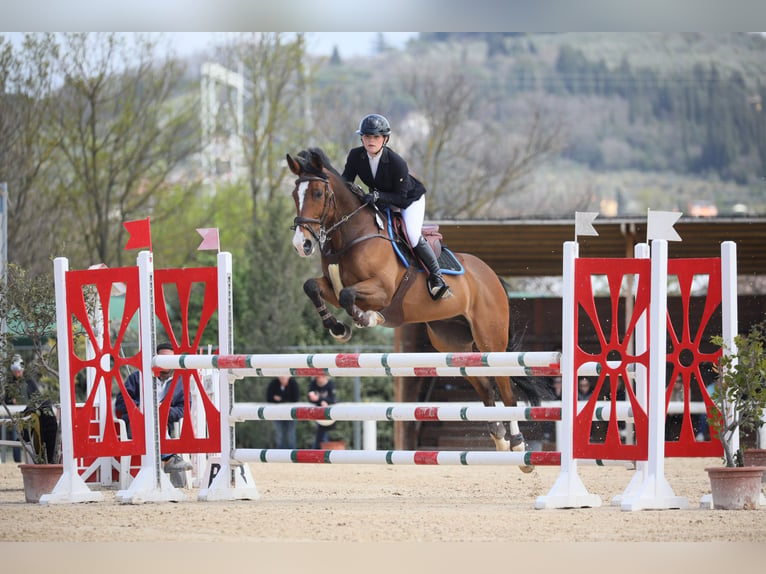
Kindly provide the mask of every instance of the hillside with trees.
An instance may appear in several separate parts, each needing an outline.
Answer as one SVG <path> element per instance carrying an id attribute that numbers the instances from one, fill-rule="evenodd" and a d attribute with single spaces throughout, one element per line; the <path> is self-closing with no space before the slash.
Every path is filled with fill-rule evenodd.
<path id="1" fill-rule="evenodd" d="M 648 207 L 687 210 L 690 203 L 703 200 L 714 203 L 721 214 L 747 210 L 763 213 L 766 193 L 766 117 L 763 111 L 766 87 L 766 37 L 753 34 L 623 34 L 557 34 L 423 33 L 403 51 L 382 50 L 375 58 L 332 62 L 320 73 L 320 79 L 347 108 L 387 110 L 398 129 L 390 145 L 408 152 L 415 171 L 421 170 L 432 188 L 449 200 L 431 207 L 433 217 L 498 214 L 509 217 L 566 215 L 576 208 L 609 206 L 608 214 L 641 214 Z M 509 181 L 502 171 L 514 157 L 514 143 L 543 151 L 528 171 L 520 170 Z M 475 214 L 454 198 L 477 178 L 483 193 L 498 196 Z M 549 140 L 540 150 L 540 137 Z M 439 119 L 450 128 L 440 129 Z M 492 155 L 502 160 L 492 164 Z"/>

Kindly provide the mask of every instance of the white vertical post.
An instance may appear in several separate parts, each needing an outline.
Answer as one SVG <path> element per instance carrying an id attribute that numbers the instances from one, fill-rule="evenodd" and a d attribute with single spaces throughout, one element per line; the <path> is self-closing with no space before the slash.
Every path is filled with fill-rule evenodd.
<path id="1" fill-rule="evenodd" d="M 555 483 L 547 495 L 538 497 L 535 504 L 535 509 L 556 508 L 597 507 L 601 506 L 601 497 L 588 492 L 577 473 L 577 463 L 573 456 L 573 429 L 575 402 L 575 393 L 574 352 L 576 343 L 575 338 L 575 297 L 575 263 L 578 253 L 578 244 L 574 242 L 565 242 L 563 256 L 562 330 L 561 374 L 562 378 L 562 418 L 560 428 L 565 439 L 561 443 L 561 471 Z"/>
<path id="2" fill-rule="evenodd" d="M 611 499 L 611 505 L 621 506 L 622 501 L 634 495 L 639 487 L 647 479 L 647 461 L 636 461 L 636 470 L 624 492 Z M 635 363 L 634 391 L 637 400 L 646 413 L 648 390 L 648 379 L 646 370 L 643 364 Z M 647 315 L 643 312 L 637 321 L 634 342 L 634 355 L 639 356 L 647 351 Z M 648 259 L 650 255 L 649 245 L 645 243 L 639 243 L 634 246 L 634 259 Z M 631 295 L 635 300 L 638 282 L 634 282 L 634 291 Z"/>
<path id="3" fill-rule="evenodd" d="M 372 451 L 377 450 L 377 424 L 375 420 L 364 420 L 362 423 L 363 428 L 362 439 L 362 449 L 365 450 Z"/>
<path id="4" fill-rule="evenodd" d="M 737 284 L 737 268 L 736 245 L 733 241 L 726 241 L 721 244 L 722 318 L 722 337 L 724 345 L 724 353 L 728 355 L 736 354 L 737 350 L 735 338 L 738 333 Z M 729 445 L 734 453 L 740 448 L 740 439 L 739 432 L 734 432 L 729 439 Z M 727 420 L 731 420 L 735 413 L 729 412 L 724 414 Z"/>
<path id="5" fill-rule="evenodd" d="M 219 396 L 221 447 L 220 460 L 209 459 L 209 467 L 218 463 L 218 470 L 209 486 L 203 485 L 198 494 L 198 499 L 207 501 L 220 500 L 259 499 L 259 494 L 247 463 L 236 463 L 237 468 L 232 468 L 232 454 L 235 444 L 235 423 L 230 418 L 233 400 L 233 379 L 227 370 L 219 370 Z M 232 284 L 232 261 L 231 254 L 227 252 L 220 252 L 217 259 L 218 285 L 219 355 L 231 354 L 233 350 L 233 307 Z M 206 477 L 212 476 L 212 468 L 208 468 Z"/>
<path id="6" fill-rule="evenodd" d="M 732 241 L 726 241 L 721 243 L 721 265 L 722 327 L 723 353 L 728 355 L 735 354 L 737 350 L 735 338 L 738 333 L 738 302 L 737 279 L 737 258 L 736 243 Z M 700 500 L 700 507 L 713 509 L 712 495 L 709 493 L 702 496 Z M 740 448 L 738 431 L 729 438 L 729 445 L 733 453 Z M 766 424 L 760 428 L 758 435 L 758 445 L 762 448 L 766 448 Z M 766 498 L 762 492 L 760 498 L 761 505 L 766 506 Z M 728 411 L 725 416 L 729 421 L 733 413 Z M 766 410 L 763 418 L 766 420 Z"/>
<path id="7" fill-rule="evenodd" d="M 663 509 L 672 508 L 688 508 L 687 498 L 676 496 L 664 477 L 664 440 L 666 371 L 667 309 L 667 266 L 668 252 L 667 239 L 653 239 L 651 249 L 651 294 L 649 320 L 650 338 L 649 359 L 650 357 L 648 401 L 647 405 L 649 418 L 647 475 L 643 483 L 629 496 L 622 498 L 621 510 Z"/>
<path id="8" fill-rule="evenodd" d="M 106 422 L 106 402 L 112 398 L 107 397 L 105 387 L 101 386 L 97 391 L 97 395 L 94 405 L 97 409 L 99 437 L 102 441 L 105 434 Z M 91 319 L 92 328 L 99 348 L 103 347 L 104 330 L 103 311 L 100 302 L 100 298 L 96 298 L 95 306 Z M 99 470 L 100 482 L 101 486 L 108 486 L 112 484 L 112 457 L 100 457 L 97 462 Z M 86 381 L 87 397 L 92 393 L 95 382 L 95 369 L 91 367 L 86 367 Z M 86 336 L 85 345 L 86 359 L 92 359 L 96 357 L 96 352 L 93 343 L 90 338 Z"/>
<path id="9" fill-rule="evenodd" d="M 117 491 L 116 498 L 121 503 L 136 503 L 166 501 L 181 501 L 186 499 L 186 495 L 172 485 L 168 475 L 163 471 L 160 459 L 160 436 L 166 432 L 159 429 L 158 408 L 159 404 L 156 381 L 152 371 L 152 358 L 156 349 L 155 307 L 154 288 L 153 259 L 151 251 L 141 251 L 138 257 L 139 279 L 139 302 L 140 340 L 142 355 L 141 374 L 142 408 L 144 416 L 145 434 L 145 453 L 142 457 L 141 469 L 127 490 Z"/>
<path id="10" fill-rule="evenodd" d="M 79 475 L 74 455 L 73 434 L 73 410 L 69 360 L 70 344 L 69 315 L 66 303 L 66 277 L 69 267 L 68 259 L 59 257 L 54 260 L 55 299 L 56 306 L 57 338 L 59 373 L 59 387 L 61 409 L 60 418 L 63 474 L 52 492 L 41 496 L 40 505 L 67 503 L 103 501 L 103 494 L 91 491 Z"/>

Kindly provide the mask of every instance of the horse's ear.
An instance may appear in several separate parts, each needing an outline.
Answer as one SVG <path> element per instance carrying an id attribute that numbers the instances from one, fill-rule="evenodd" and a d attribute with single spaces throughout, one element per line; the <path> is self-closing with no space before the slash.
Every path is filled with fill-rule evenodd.
<path id="1" fill-rule="evenodd" d="M 299 176 L 301 172 L 301 168 L 300 163 L 289 154 L 286 154 L 286 158 L 288 165 L 290 169 L 294 174 Z"/>
<path id="2" fill-rule="evenodd" d="M 324 153 L 318 148 L 310 148 L 310 154 L 309 158 L 312 167 L 321 173 L 324 167 L 324 163 L 323 159 Z"/>

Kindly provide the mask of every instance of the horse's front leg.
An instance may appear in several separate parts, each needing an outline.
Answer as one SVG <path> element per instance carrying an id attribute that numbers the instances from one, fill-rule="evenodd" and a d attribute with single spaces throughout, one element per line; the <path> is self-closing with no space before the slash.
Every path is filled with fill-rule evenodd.
<path id="1" fill-rule="evenodd" d="M 304 291 L 314 305 L 316 310 L 320 317 L 323 325 L 330 333 L 334 338 L 342 342 L 346 342 L 351 339 L 352 332 L 349 326 L 339 321 L 334 317 L 325 304 L 325 299 L 334 306 L 339 307 L 339 303 L 335 298 L 333 290 L 330 284 L 324 277 L 308 279 L 304 284 Z"/>
<path id="2" fill-rule="evenodd" d="M 344 308 L 358 327 L 374 327 L 384 322 L 383 316 L 375 310 L 385 307 L 390 302 L 383 287 L 375 280 L 370 279 L 342 289 L 339 294 L 338 299 L 340 307 Z M 357 302 L 363 303 L 368 310 L 361 309 Z"/>

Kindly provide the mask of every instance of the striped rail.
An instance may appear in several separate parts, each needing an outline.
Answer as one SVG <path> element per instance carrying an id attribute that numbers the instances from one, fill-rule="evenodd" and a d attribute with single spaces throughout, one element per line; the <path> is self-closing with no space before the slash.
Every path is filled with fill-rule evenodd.
<path id="1" fill-rule="evenodd" d="M 499 406 L 488 407 L 482 405 L 446 404 L 430 405 L 399 403 L 338 404 L 326 407 L 320 407 L 311 405 L 279 405 L 255 403 L 235 403 L 231 410 L 230 419 L 234 421 L 258 420 L 373 421 L 561 421 L 561 406 L 543 406 L 539 407 L 517 406 L 513 407 Z M 593 420 L 610 420 L 611 405 L 607 402 L 594 409 Z M 617 419 L 622 420 L 631 420 L 633 416 L 632 409 L 627 403 L 616 404 Z"/>
<path id="2" fill-rule="evenodd" d="M 525 452 L 503 451 L 382 451 L 287 449 L 235 449 L 233 454 L 234 460 L 243 463 L 295 463 L 318 464 L 360 464 L 383 465 L 441 465 L 464 466 L 494 465 L 535 466 L 561 466 L 561 453 L 554 451 L 529 451 Z M 602 466 L 622 466 L 631 465 L 633 461 L 595 460 L 581 460 L 580 463 Z"/>
<path id="3" fill-rule="evenodd" d="M 355 354 L 306 354 L 284 355 L 264 354 L 242 355 L 158 355 L 153 358 L 153 367 L 171 369 L 224 369 L 232 371 L 239 377 L 314 376 L 323 374 L 334 377 L 376 376 L 415 377 L 439 376 L 444 377 L 487 376 L 560 376 L 560 352 L 531 352 L 477 353 L 377 353 Z M 579 376 L 598 376 L 603 368 L 598 363 L 590 362 L 582 365 L 578 370 Z M 607 368 L 619 369 L 620 362 L 608 362 Z"/>

